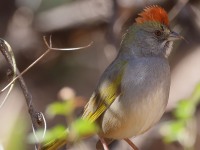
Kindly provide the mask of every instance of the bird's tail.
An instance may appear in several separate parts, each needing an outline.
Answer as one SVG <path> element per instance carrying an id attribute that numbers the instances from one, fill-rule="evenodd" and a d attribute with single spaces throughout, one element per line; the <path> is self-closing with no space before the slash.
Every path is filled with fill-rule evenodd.
<path id="1" fill-rule="evenodd" d="M 56 150 L 64 146 L 67 142 L 67 140 L 66 140 L 68 136 L 69 131 L 67 129 L 61 136 L 56 139 L 54 139 L 54 140 L 49 142 L 40 148 L 40 150 Z"/>

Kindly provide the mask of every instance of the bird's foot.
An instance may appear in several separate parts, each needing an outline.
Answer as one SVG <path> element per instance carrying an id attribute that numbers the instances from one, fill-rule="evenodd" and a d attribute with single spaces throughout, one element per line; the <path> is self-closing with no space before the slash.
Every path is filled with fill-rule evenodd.
<path id="1" fill-rule="evenodd" d="M 104 149 L 105 150 L 109 150 L 109 149 L 105 140 L 103 139 L 105 138 L 99 137 Z"/>
<path id="2" fill-rule="evenodd" d="M 130 139 L 126 138 L 124 139 L 133 149 L 134 150 L 139 150 L 137 147 Z"/>

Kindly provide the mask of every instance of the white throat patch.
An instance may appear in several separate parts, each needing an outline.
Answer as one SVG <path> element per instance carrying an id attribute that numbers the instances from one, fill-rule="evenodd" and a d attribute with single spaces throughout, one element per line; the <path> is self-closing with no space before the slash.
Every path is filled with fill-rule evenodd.
<path id="1" fill-rule="evenodd" d="M 164 41 L 161 46 L 163 47 L 161 48 L 167 49 L 163 52 L 166 54 L 164 54 L 166 58 L 170 55 L 171 52 L 173 47 L 173 41 Z"/>

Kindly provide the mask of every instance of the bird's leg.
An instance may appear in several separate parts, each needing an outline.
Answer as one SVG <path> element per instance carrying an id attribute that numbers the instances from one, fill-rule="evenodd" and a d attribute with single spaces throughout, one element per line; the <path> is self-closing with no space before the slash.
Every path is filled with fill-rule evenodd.
<path id="1" fill-rule="evenodd" d="M 109 150 L 109 149 L 106 142 L 105 142 L 104 138 L 103 138 L 99 136 L 101 142 L 103 146 L 104 150 Z"/>
<path id="2" fill-rule="evenodd" d="M 139 150 L 137 147 L 130 139 L 126 138 L 124 139 L 133 149 L 134 150 Z"/>

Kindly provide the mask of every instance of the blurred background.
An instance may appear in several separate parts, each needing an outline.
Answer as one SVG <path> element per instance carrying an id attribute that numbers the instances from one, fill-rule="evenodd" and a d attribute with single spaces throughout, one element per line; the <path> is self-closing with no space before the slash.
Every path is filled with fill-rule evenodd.
<path id="1" fill-rule="evenodd" d="M 165 8 L 169 15 L 171 28 L 185 37 L 186 41 L 179 41 L 174 45 L 174 49 L 170 56 L 171 74 L 172 81 L 169 101 L 166 113 L 158 124 L 148 132 L 136 138 L 132 139 L 141 150 L 200 150 L 200 109 L 199 105 L 200 97 L 200 90 L 199 86 L 200 80 L 200 0 L 5 0 L 7 1 L 0 0 L 0 37 L 4 39 L 12 46 L 16 59 L 19 70 L 22 71 L 37 58 L 47 50 L 43 41 L 43 36 L 52 36 L 53 47 L 66 48 L 84 46 L 93 41 L 93 45 L 87 49 L 75 51 L 52 51 L 29 71 L 23 76 L 30 92 L 33 97 L 33 103 L 36 109 L 45 113 L 47 107 L 50 103 L 64 99 L 72 99 L 79 102 L 78 107 L 74 112 L 79 117 L 84 105 L 88 100 L 92 93 L 102 73 L 118 53 L 118 49 L 123 34 L 129 26 L 134 23 L 134 19 L 143 8 L 149 5 L 159 5 Z M 29 143 L 27 139 L 29 133 L 31 133 L 31 122 L 25 102 L 24 97 L 18 84 L 16 84 L 8 100 L 0 111 L 0 150 L 28 150 L 34 149 L 34 145 Z M 97 139 L 95 136 L 77 144 L 69 149 L 86 150 L 94 150 Z M 8 82 L 8 78 L 6 75 L 8 65 L 2 55 L 0 55 L 0 84 L 1 90 Z M 45 114 L 48 129 L 58 124 L 66 124 L 66 119 L 63 115 L 50 118 Z M 130 150 L 130 148 L 124 141 L 120 141 L 113 144 L 111 149 L 116 150 Z M 0 94 L 0 99 L 3 99 L 4 95 Z"/>

